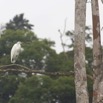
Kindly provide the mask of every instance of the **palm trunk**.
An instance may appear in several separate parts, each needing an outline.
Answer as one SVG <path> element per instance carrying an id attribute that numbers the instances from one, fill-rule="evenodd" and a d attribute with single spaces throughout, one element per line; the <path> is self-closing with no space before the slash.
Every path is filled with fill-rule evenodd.
<path id="1" fill-rule="evenodd" d="M 87 88 L 87 78 L 86 74 L 85 61 L 85 29 L 86 13 L 86 0 L 75 0 L 75 35 L 74 50 L 74 64 L 75 76 L 75 80 L 76 96 L 76 103 L 89 103 Z"/>
<path id="2" fill-rule="evenodd" d="M 94 81 L 93 86 L 93 103 L 103 103 L 102 99 L 103 101 L 103 73 L 102 58 L 101 44 L 100 29 L 100 24 L 99 15 L 99 11 L 98 0 L 92 0 L 92 13 L 93 27 L 93 77 Z"/>

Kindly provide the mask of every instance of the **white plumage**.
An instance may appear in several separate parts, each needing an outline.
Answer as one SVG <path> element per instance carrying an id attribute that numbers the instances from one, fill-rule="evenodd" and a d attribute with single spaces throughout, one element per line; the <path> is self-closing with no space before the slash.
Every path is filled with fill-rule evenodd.
<path id="1" fill-rule="evenodd" d="M 15 63 L 20 53 L 24 50 L 21 46 L 21 42 L 19 40 L 18 42 L 14 44 L 11 50 L 11 63 Z"/>

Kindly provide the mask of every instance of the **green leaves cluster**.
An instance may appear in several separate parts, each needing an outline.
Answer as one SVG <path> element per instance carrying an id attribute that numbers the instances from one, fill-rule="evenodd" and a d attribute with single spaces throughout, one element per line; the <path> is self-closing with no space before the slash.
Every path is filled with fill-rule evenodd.
<path id="1" fill-rule="evenodd" d="M 63 77 L 61 77 L 55 80 L 47 76 L 33 76 L 31 77 L 24 81 L 26 82 L 20 84 L 17 91 L 16 92 L 16 93 L 13 98 L 12 97 L 9 103 L 54 103 L 58 102 L 63 103 L 70 103 L 68 102 L 74 103 L 75 101 L 74 96 L 75 98 L 75 94 L 74 87 L 73 78 Z"/>
<path id="2" fill-rule="evenodd" d="M 24 79 L 16 76 L 14 75 L 9 76 L 11 75 L 6 75 L 5 73 L 5 76 L 3 75 L 4 76 L 0 75 L 0 103 L 8 103 L 9 99 L 15 94 L 15 92 L 18 88 L 19 83 L 23 81 L 24 81 Z"/>
<path id="3" fill-rule="evenodd" d="M 24 14 L 23 13 L 18 15 L 17 15 L 12 19 L 14 20 L 10 20 L 10 22 L 6 24 L 6 29 L 19 30 L 17 29 L 22 30 L 31 30 L 33 26 L 33 25 L 28 22 L 30 21 L 24 18 Z"/>

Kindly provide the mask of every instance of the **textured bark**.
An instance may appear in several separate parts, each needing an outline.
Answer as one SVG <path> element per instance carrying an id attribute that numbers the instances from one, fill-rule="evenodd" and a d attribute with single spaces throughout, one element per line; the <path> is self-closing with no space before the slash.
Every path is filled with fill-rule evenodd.
<path id="1" fill-rule="evenodd" d="M 103 103 L 102 99 L 103 101 L 103 71 L 102 58 L 101 43 L 100 30 L 100 26 L 99 11 L 98 0 L 92 0 L 92 12 L 93 26 L 93 76 L 94 80 L 93 89 L 93 103 Z"/>
<path id="2" fill-rule="evenodd" d="M 89 103 L 87 88 L 87 78 L 86 74 L 85 61 L 85 29 L 86 13 L 86 0 L 75 0 L 75 34 L 74 38 L 75 36 L 74 49 L 74 62 L 75 76 L 75 80 L 76 96 L 76 103 Z"/>

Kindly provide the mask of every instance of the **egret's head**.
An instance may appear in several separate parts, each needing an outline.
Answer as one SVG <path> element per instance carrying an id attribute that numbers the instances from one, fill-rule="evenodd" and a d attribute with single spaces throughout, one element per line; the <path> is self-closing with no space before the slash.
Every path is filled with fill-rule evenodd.
<path id="1" fill-rule="evenodd" d="M 23 42 L 19 41 L 16 43 L 21 45 L 22 43 Z"/>

